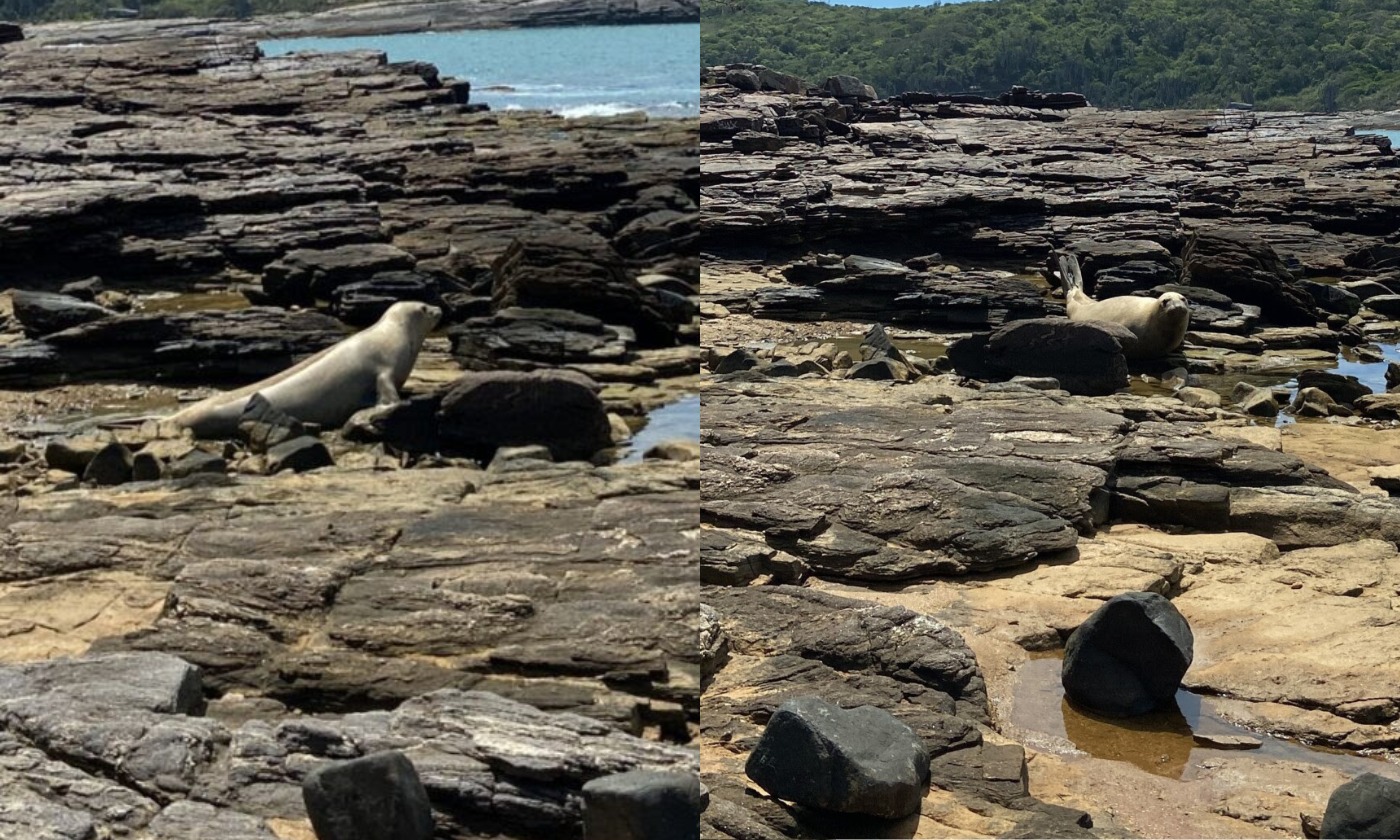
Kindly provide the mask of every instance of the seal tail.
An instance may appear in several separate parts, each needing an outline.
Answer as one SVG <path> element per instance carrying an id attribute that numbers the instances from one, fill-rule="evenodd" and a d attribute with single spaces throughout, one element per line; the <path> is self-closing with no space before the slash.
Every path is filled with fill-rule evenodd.
<path id="1" fill-rule="evenodd" d="M 1077 258 L 1071 254 L 1060 254 L 1058 259 L 1060 268 L 1060 276 L 1062 289 L 1067 301 L 1075 291 L 1084 293 L 1084 283 L 1080 267 Z"/>

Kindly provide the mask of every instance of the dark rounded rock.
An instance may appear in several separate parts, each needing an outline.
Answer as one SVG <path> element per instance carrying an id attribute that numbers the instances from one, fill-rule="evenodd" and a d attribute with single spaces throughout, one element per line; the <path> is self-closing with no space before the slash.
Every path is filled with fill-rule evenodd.
<path id="1" fill-rule="evenodd" d="M 133 454 L 124 444 L 112 442 L 100 449 L 86 466 L 82 474 L 83 480 L 105 486 L 121 484 L 133 480 Z"/>
<path id="2" fill-rule="evenodd" d="M 1074 703 L 1095 712 L 1116 717 L 1137 716 L 1172 704 L 1181 680 L 1193 658 L 1193 637 L 1187 622 L 1171 602 L 1157 593 L 1131 592 L 1111 598 L 1074 631 L 1066 646 L 1061 676 L 1066 695 Z"/>
<path id="3" fill-rule="evenodd" d="M 106 444 L 102 441 L 85 438 L 54 438 L 45 445 L 44 459 L 49 468 L 61 470 L 81 475 L 95 456 Z"/>
<path id="4" fill-rule="evenodd" d="M 47 335 L 80 325 L 105 318 L 117 314 L 105 308 L 69 295 L 18 289 L 12 292 L 14 315 L 23 327 L 27 336 L 36 337 Z"/>
<path id="5" fill-rule="evenodd" d="M 267 451 L 267 464 L 269 473 L 275 473 L 290 469 L 295 472 L 302 472 L 322 467 L 334 465 L 334 461 L 329 451 L 323 443 L 314 437 L 302 436 L 275 445 Z"/>
<path id="6" fill-rule="evenodd" d="M 132 465 L 132 481 L 151 481 L 160 479 L 162 472 L 162 464 L 159 458 L 150 452 L 138 452 L 133 456 Z"/>
<path id="7" fill-rule="evenodd" d="M 759 365 L 760 361 L 752 351 L 745 349 L 737 349 L 728 354 L 716 363 L 712 371 L 716 374 L 726 374 L 751 369 Z"/>
<path id="8" fill-rule="evenodd" d="M 307 811 L 318 840 L 431 840 L 434 830 L 432 813 L 426 791 L 411 761 L 401 752 L 386 751 L 347 761 L 329 764 L 311 771 L 304 780 L 302 789 Z"/>
<path id="9" fill-rule="evenodd" d="M 1316 370 L 1308 370 L 1300 373 L 1297 378 L 1299 388 L 1317 388 L 1339 403 L 1353 403 L 1356 399 L 1372 394 L 1371 389 L 1359 381 L 1357 377 Z"/>
<path id="10" fill-rule="evenodd" d="M 1321 838 L 1400 838 L 1400 782 L 1370 773 L 1365 773 L 1338 787 L 1329 798 L 1321 828 Z"/>
<path id="11" fill-rule="evenodd" d="M 1123 341 L 1132 339 L 1131 333 L 1121 325 L 1103 322 L 1081 322 L 1047 318 L 1014 321 L 988 335 L 974 335 L 956 342 L 949 348 L 948 357 L 958 374 L 988 381 L 1003 380 L 1016 376 L 1056 378 L 1063 389 L 1075 394 L 1096 396 L 1109 394 L 1128 385 L 1127 363 L 1122 351 Z"/>
<path id="12" fill-rule="evenodd" d="M 60 294 L 67 295 L 88 302 L 94 302 L 98 294 L 105 290 L 105 286 L 100 276 L 94 276 L 83 280 L 67 283 L 60 287 Z"/>
<path id="13" fill-rule="evenodd" d="M 887 819 L 899 819 L 917 811 L 929 773 L 929 753 L 915 732 L 886 711 L 869 705 L 846 710 L 813 696 L 789 699 L 774 713 L 747 762 L 746 774 L 775 797 L 808 806 L 846 813 L 866 814 Z"/>
<path id="14" fill-rule="evenodd" d="M 198 473 L 224 473 L 227 468 L 227 463 L 224 458 L 205 451 L 196 449 L 170 463 L 168 469 L 169 477 L 173 479 L 183 478 Z"/>
<path id="15" fill-rule="evenodd" d="M 438 415 L 439 441 L 444 451 L 457 451 L 486 462 L 498 447 L 537 444 L 547 445 L 557 461 L 585 459 L 612 444 L 611 428 L 605 407 L 595 392 L 593 382 L 583 375 L 560 372 L 528 372 L 496 371 L 464 374 L 445 392 Z"/>
<path id="16" fill-rule="evenodd" d="M 582 787 L 584 806 L 584 840 L 698 840 L 702 796 L 698 776 L 686 773 L 635 770 L 591 780 Z"/>
<path id="17" fill-rule="evenodd" d="M 1319 308 L 1326 312 L 1347 317 L 1354 316 L 1360 311 L 1362 300 L 1357 294 L 1336 284 L 1328 284 L 1307 280 L 1298 282 L 1299 287 L 1308 294 Z"/>
<path id="18" fill-rule="evenodd" d="M 1368 298 L 1365 302 L 1366 307 L 1379 314 L 1389 318 L 1400 318 L 1400 295 L 1391 294 L 1389 295 L 1380 295 Z"/>

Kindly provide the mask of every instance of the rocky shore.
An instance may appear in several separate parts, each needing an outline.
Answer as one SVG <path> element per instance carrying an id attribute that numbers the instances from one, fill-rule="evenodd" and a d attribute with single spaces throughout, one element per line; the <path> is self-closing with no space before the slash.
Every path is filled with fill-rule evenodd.
<path id="1" fill-rule="evenodd" d="M 485 0 L 437 2 L 408 1 L 404 2 L 373 2 L 350 5 L 315 14 L 295 13 L 264 15 L 246 19 L 155 19 L 138 20 L 124 19 L 55 23 L 26 29 L 43 32 L 45 38 L 65 42 L 106 42 L 160 35 L 190 35 L 215 34 L 259 40 L 288 38 L 370 36 L 406 33 L 440 32 L 469 29 L 498 29 L 564 26 L 699 23 L 699 5 L 693 0 L 647 0 L 621 5 L 591 0 L 530 0 Z"/>
<path id="2" fill-rule="evenodd" d="M 1385 476 L 1400 456 L 1386 372 L 1400 327 L 1388 302 L 1398 274 L 1397 162 L 1386 139 L 1356 129 L 1386 116 L 1102 112 L 1070 98 L 1019 92 L 985 101 L 909 94 L 887 99 L 849 76 L 809 83 L 765 67 L 708 68 L 702 88 L 702 342 L 711 376 L 703 391 L 701 574 L 708 643 L 702 711 L 702 776 L 713 792 L 704 836 L 742 838 L 874 836 L 1314 836 L 1333 789 L 1365 771 L 1400 776 L 1383 757 L 1400 744 L 1392 644 L 1400 513 Z M 931 755 L 927 787 L 914 813 L 900 820 L 842 814 L 773 797 L 744 768 L 778 707 L 813 695 L 843 707 L 874 706 L 909 726 Z M 1130 591 L 1166 595 L 1195 635 L 1181 712 L 1128 727 L 1083 714 L 1061 696 L 1058 661 L 1069 635 L 1108 599 Z M 1096 295 L 1182 293 L 1191 307 L 1191 328 L 1182 351 L 1155 362 L 1127 363 L 1112 331 L 1069 326 L 1056 287 L 1056 253 L 1075 255 Z"/>
<path id="3" fill-rule="evenodd" d="M 488 113 L 471 103 L 469 82 L 369 51 L 263 59 L 251 38 L 216 26 L 127 22 L 34 28 L 0 49 L 0 241 L 7 263 L 0 332 L 0 681 L 5 687 L 0 723 L 0 835 L 64 838 L 313 838 L 304 783 L 326 802 L 334 768 L 355 759 L 398 752 L 416 768 L 438 837 L 582 837 L 587 783 L 636 770 L 695 773 L 699 703 L 695 534 L 699 476 L 692 431 L 628 450 L 634 430 L 697 387 L 698 175 L 695 123 L 633 116 L 570 120 L 538 112 Z M 323 429 L 250 404 L 235 438 L 202 440 L 155 418 L 200 397 L 268 377 L 372 323 L 395 301 L 425 301 L 443 313 L 395 407 Z M 597 802 L 638 801 L 625 780 Z M 481 404 L 483 383 L 506 384 L 510 395 Z"/>

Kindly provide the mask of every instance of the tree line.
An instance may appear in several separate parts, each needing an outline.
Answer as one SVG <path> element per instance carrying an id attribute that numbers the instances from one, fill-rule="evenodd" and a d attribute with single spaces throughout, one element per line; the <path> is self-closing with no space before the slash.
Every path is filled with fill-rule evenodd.
<path id="1" fill-rule="evenodd" d="M 883 95 L 910 90 L 999 93 L 1018 83 L 1046 91 L 1077 91 L 1098 106 L 1140 108 L 1219 107 L 1228 102 L 1247 102 L 1266 109 L 1326 110 L 1400 107 L 1400 0 L 1000 0 L 891 9 L 828 5 L 808 0 L 707 0 L 702 6 L 702 61 L 708 65 L 739 62 L 760 63 L 816 81 L 839 72 L 858 76 Z"/>

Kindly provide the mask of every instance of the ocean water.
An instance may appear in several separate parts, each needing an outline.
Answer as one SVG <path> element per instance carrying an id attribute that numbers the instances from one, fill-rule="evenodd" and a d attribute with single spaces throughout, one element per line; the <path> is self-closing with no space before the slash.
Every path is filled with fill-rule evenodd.
<path id="1" fill-rule="evenodd" d="M 655 117 L 693 117 L 699 114 L 699 24 L 660 24 L 654 25 L 563 27 L 504 30 L 415 33 L 379 36 L 274 40 L 261 43 L 265 55 L 276 56 L 301 51 L 382 50 L 391 61 L 423 60 L 435 64 L 442 74 L 471 81 L 471 101 L 489 104 L 493 110 L 546 109 L 567 117 L 606 115 L 639 110 Z"/>

